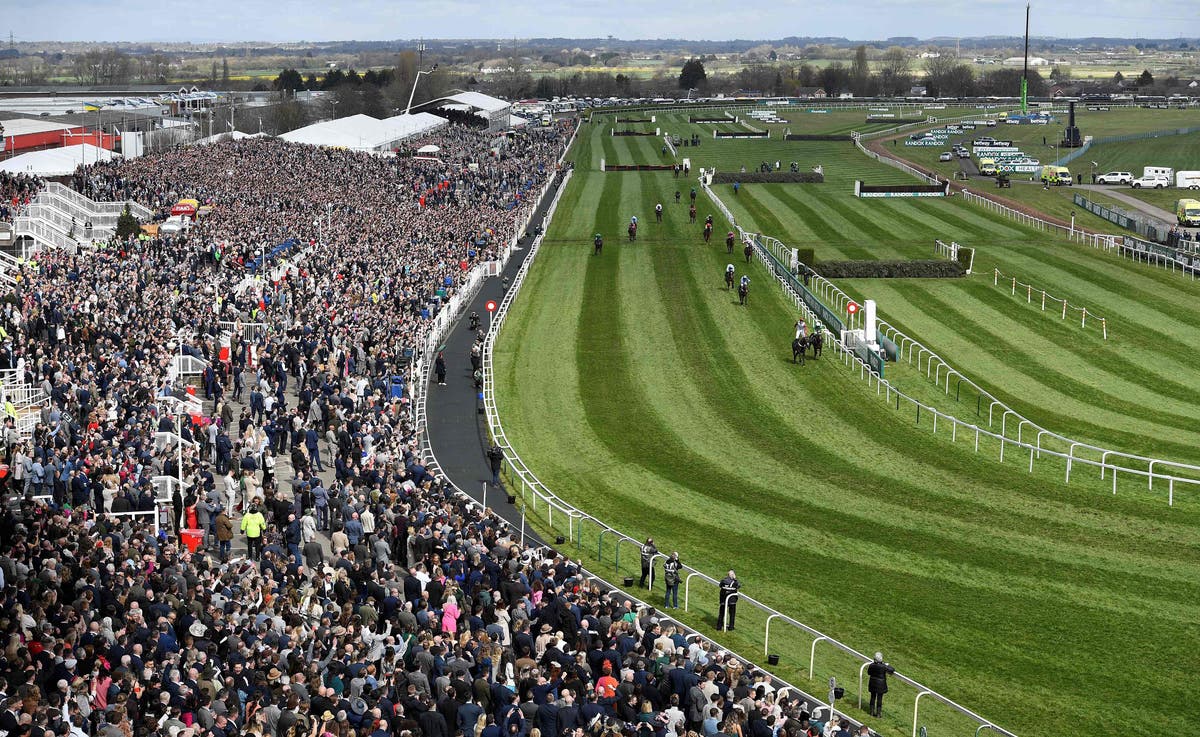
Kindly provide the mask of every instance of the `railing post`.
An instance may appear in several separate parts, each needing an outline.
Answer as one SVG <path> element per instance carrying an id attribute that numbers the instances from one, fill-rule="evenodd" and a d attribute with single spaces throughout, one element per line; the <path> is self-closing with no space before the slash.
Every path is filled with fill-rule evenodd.
<path id="1" fill-rule="evenodd" d="M 809 677 L 811 681 L 814 677 L 815 655 L 815 650 L 818 643 L 823 640 L 829 641 L 828 637 L 821 635 L 814 639 L 810 651 L 810 660 Z"/>
<path id="2" fill-rule="evenodd" d="M 858 684 L 858 708 L 861 709 L 863 686 L 863 677 L 865 669 L 870 665 L 871 661 L 865 661 L 859 669 Z"/>
<path id="3" fill-rule="evenodd" d="M 917 695 L 914 702 L 914 719 L 913 724 L 912 737 L 917 737 L 918 715 L 919 704 L 920 698 L 924 695 L 934 693 L 928 690 L 922 690 Z"/>
<path id="4" fill-rule="evenodd" d="M 770 625 L 773 618 L 783 616 L 779 613 L 768 615 L 765 625 L 764 638 L 764 657 L 769 656 L 769 637 Z"/>

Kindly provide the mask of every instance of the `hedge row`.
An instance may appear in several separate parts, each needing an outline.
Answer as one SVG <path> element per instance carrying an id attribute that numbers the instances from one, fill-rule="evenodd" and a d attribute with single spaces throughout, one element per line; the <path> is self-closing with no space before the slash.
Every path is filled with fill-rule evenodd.
<path id="1" fill-rule="evenodd" d="M 786 172 L 780 171 L 767 173 L 763 172 L 748 172 L 740 174 L 736 172 L 718 172 L 713 175 L 713 184 L 731 184 L 737 182 L 744 184 L 751 183 L 824 183 L 823 174 L 814 172 Z"/>
<path id="2" fill-rule="evenodd" d="M 850 261 L 826 261 L 818 264 L 814 270 L 826 279 L 865 278 L 957 278 L 965 275 L 965 268 L 959 263 L 946 260 L 852 260 Z"/>
<path id="3" fill-rule="evenodd" d="M 868 116 L 866 120 L 867 123 L 883 122 L 892 123 L 898 126 L 926 122 L 927 118 L 895 118 Z"/>
<path id="4" fill-rule="evenodd" d="M 769 138 L 769 131 L 757 132 L 718 132 L 716 132 L 716 138 Z"/>
<path id="5" fill-rule="evenodd" d="M 792 141 L 853 141 L 851 135 L 841 134 L 789 134 L 785 136 L 785 140 Z"/>
<path id="6" fill-rule="evenodd" d="M 644 132 L 640 131 L 632 131 L 627 130 L 623 131 L 615 131 L 611 134 L 614 136 L 654 136 L 657 134 L 653 131 Z"/>
<path id="7" fill-rule="evenodd" d="M 728 117 L 716 117 L 710 118 L 694 117 L 690 117 L 689 122 L 693 124 L 704 123 L 728 123 L 733 122 L 733 119 Z"/>
<path id="8" fill-rule="evenodd" d="M 616 122 L 621 123 L 650 123 L 655 121 L 650 118 L 617 118 Z"/>

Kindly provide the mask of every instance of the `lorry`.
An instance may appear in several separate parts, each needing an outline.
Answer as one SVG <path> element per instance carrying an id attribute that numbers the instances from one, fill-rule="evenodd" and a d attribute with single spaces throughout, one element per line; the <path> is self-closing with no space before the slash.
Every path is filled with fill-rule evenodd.
<path id="1" fill-rule="evenodd" d="M 985 158 L 979 160 L 979 174 L 986 176 L 992 176 L 996 174 L 996 164 L 994 159 Z"/>
<path id="2" fill-rule="evenodd" d="M 1144 166 L 1143 171 L 1143 179 L 1149 179 L 1151 178 L 1172 180 L 1174 177 L 1174 168 L 1166 167 Z"/>
<path id="3" fill-rule="evenodd" d="M 1175 174 L 1177 188 L 1184 188 L 1194 190 L 1200 190 L 1200 171 L 1180 171 Z"/>
<path id="4" fill-rule="evenodd" d="M 1062 185 L 1071 186 L 1073 181 L 1072 175 L 1068 168 L 1059 166 L 1050 165 L 1042 166 L 1040 181 L 1044 184 Z"/>
<path id="5" fill-rule="evenodd" d="M 1193 199 L 1179 199 L 1176 204 L 1176 216 L 1179 224 L 1188 227 L 1200 227 L 1200 201 Z"/>

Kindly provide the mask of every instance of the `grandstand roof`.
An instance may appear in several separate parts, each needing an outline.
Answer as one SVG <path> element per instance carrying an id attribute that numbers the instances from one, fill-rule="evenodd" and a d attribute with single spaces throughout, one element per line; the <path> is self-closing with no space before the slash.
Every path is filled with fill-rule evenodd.
<path id="1" fill-rule="evenodd" d="M 511 107 L 511 103 L 501 99 L 492 97 L 478 92 L 462 92 L 442 98 L 444 100 L 463 104 L 483 111 L 489 113 L 498 112 L 507 108 Z"/>
<path id="2" fill-rule="evenodd" d="M 0 171 L 31 174 L 42 176 L 64 176 L 73 173 L 77 167 L 84 163 L 93 163 L 99 160 L 107 161 L 119 155 L 88 143 L 25 153 L 0 162 Z"/>
<path id="3" fill-rule="evenodd" d="M 428 113 L 419 113 L 408 115 L 399 115 L 381 120 L 362 114 L 314 124 L 284 134 L 279 137 L 287 141 L 314 145 L 373 151 L 385 150 L 408 138 L 425 133 L 446 125 L 446 120 Z"/>
<path id="4" fill-rule="evenodd" d="M 63 130 L 69 130 L 76 126 L 40 119 L 19 117 L 2 121 L 4 137 L 42 133 Z"/>

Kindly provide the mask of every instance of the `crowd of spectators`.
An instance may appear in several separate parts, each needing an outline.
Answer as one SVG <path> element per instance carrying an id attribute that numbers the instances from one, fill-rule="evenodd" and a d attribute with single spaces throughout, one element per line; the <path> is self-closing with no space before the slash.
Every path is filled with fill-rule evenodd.
<path id="1" fill-rule="evenodd" d="M 133 198 L 161 212 L 190 196 L 213 208 L 184 234 L 134 238 L 89 253 L 38 253 L 0 309 L 0 364 L 50 396 L 29 439 L 7 420 L 5 502 L 0 510 L 0 730 L 11 737 L 58 735 L 118 737 L 281 736 L 534 737 L 717 735 L 756 737 L 849 734 L 843 726 L 811 722 L 806 705 L 775 691 L 767 677 L 595 586 L 572 561 L 526 548 L 497 516 L 470 505 L 421 463 L 411 408 L 400 384 L 434 314 L 472 264 L 493 257 L 532 206 L 531 197 L 553 175 L 569 130 L 555 126 L 508 138 L 454 127 L 414 143 L 439 145 L 438 161 L 385 157 L 260 140 L 224 143 L 80 169 L 73 183 L 98 200 Z M 212 401 L 206 417 L 175 416 L 184 389 L 170 371 L 180 353 L 206 360 L 196 398 Z M 248 279 L 243 265 L 286 239 L 312 243 L 301 260 L 260 283 Z M 207 539 L 195 553 L 181 543 L 182 528 L 199 528 Z M 164 478 L 173 478 L 170 504 L 156 502 Z M 168 520 L 155 535 L 159 505 Z M 243 531 L 246 553 L 230 544 Z"/>
<path id="2" fill-rule="evenodd" d="M 11 222 L 21 208 L 32 200 L 42 186 L 42 180 L 35 176 L 24 174 L 14 174 L 7 172 L 0 172 L 0 221 Z"/>

